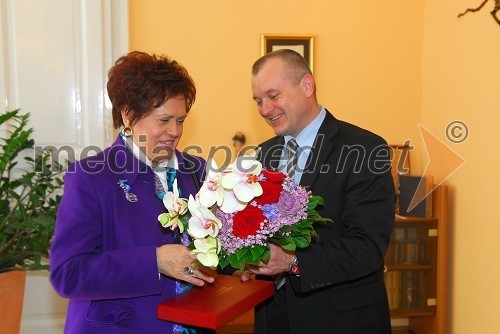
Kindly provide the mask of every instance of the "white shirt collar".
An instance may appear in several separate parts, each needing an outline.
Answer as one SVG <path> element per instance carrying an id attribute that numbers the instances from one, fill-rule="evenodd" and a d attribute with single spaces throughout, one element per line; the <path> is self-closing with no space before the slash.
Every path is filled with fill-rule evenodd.
<path id="1" fill-rule="evenodd" d="M 320 106 L 320 111 L 318 115 L 299 133 L 295 139 L 299 147 L 311 147 L 314 143 L 315 138 L 324 119 L 326 115 L 326 109 L 322 105 L 318 105 Z M 284 136 L 285 146 L 289 140 L 293 138 L 292 136 Z"/>
<path id="2" fill-rule="evenodd" d="M 153 168 L 152 162 L 142 150 L 135 143 L 130 137 L 126 137 L 122 136 L 125 144 L 131 151 L 136 158 L 145 163 L 155 171 L 159 168 Z M 172 157 L 169 160 L 161 162 L 158 166 L 161 170 L 167 167 L 178 169 L 178 162 L 177 157 L 174 150 Z"/>

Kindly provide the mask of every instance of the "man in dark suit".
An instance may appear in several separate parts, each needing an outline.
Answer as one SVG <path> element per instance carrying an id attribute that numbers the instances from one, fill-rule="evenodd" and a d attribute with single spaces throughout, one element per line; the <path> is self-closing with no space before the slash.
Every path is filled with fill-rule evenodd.
<path id="1" fill-rule="evenodd" d="M 317 103 L 315 81 L 305 60 L 296 52 L 289 50 L 280 50 L 268 54 L 256 61 L 252 69 L 252 92 L 260 114 L 273 129 L 277 136 L 261 144 L 261 160 L 265 167 L 274 167 L 289 172 L 293 167 L 294 179 L 324 199 L 324 206 L 320 211 L 321 216 L 331 218 L 333 222 L 314 226 L 320 238 L 305 249 L 297 249 L 296 253 L 288 252 L 275 245 L 271 245 L 271 256 L 268 263 L 251 269 L 254 273 L 275 278 L 285 277 L 285 284 L 276 291 L 273 297 L 256 308 L 255 333 L 340 333 L 350 334 L 391 333 L 389 310 L 383 276 L 384 257 L 393 228 L 395 199 L 393 182 L 391 178 L 389 148 L 382 138 L 368 131 L 337 119 L 327 110 Z M 296 150 L 298 158 L 292 167 L 287 159 L 288 151 Z M 298 147 L 288 148 L 288 141 L 296 140 Z"/>

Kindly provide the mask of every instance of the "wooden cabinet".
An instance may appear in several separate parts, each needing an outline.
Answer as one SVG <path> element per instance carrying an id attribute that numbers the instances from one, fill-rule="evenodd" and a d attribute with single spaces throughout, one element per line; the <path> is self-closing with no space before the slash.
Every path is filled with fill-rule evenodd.
<path id="1" fill-rule="evenodd" d="M 391 312 L 391 318 L 408 318 L 408 333 L 423 334 L 444 334 L 446 327 L 446 258 L 447 216 L 447 190 L 446 186 L 440 186 L 433 193 L 433 218 L 396 217 L 394 230 L 391 236 L 391 242 L 385 258 L 385 279 Z"/>

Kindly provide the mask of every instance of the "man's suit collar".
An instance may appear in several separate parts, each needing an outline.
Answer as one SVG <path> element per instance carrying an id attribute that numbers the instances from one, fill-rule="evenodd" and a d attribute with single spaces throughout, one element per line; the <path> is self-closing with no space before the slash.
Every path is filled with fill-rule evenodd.
<path id="1" fill-rule="evenodd" d="M 334 138 L 338 132 L 338 122 L 334 116 L 327 110 L 324 120 L 318 131 L 310 154 L 303 174 L 301 179 L 300 184 L 304 186 L 311 186 L 314 182 L 316 178 L 321 172 L 325 172 L 323 169 L 324 164 L 330 155 L 334 147 Z M 326 168 L 331 168 L 331 166 L 326 166 Z"/>
<path id="2" fill-rule="evenodd" d="M 334 147 L 333 140 L 338 132 L 338 122 L 334 116 L 326 109 L 326 115 L 319 129 L 310 155 L 306 164 L 306 168 L 302 176 L 300 183 L 306 186 L 310 186 L 314 181 L 321 171 L 321 167 L 325 161 L 326 161 Z M 284 136 L 277 136 L 261 144 L 261 148 L 262 150 L 260 159 L 265 167 L 278 168 L 280 160 L 282 155 L 284 143 Z"/>
<path id="3" fill-rule="evenodd" d="M 261 145 L 262 150 L 260 154 L 261 154 L 260 160 L 261 160 L 264 166 L 269 167 L 276 169 L 278 168 L 281 158 L 283 150 L 284 142 L 284 136 L 277 136 L 267 141 Z"/>

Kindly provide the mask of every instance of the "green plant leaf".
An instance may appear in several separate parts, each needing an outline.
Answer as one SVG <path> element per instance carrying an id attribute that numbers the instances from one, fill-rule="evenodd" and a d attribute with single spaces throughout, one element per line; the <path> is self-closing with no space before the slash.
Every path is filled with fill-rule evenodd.
<path id="1" fill-rule="evenodd" d="M 251 251 L 253 261 L 254 260 L 260 260 L 260 259 L 264 253 L 266 251 L 267 247 L 259 245 L 256 245 L 250 249 Z"/>
<path id="2" fill-rule="evenodd" d="M 222 269 L 226 267 L 229 263 L 229 260 L 227 256 L 225 256 L 220 258 L 219 259 L 219 265 L 221 268 Z"/>
<path id="3" fill-rule="evenodd" d="M 0 125 L 4 125 L 6 136 L 1 138 L 0 177 L 0 272 L 18 269 L 33 270 L 48 269 L 47 265 L 43 263 L 43 258 L 48 256 L 48 252 L 54 232 L 55 218 L 57 208 L 61 199 L 60 191 L 63 184 L 60 174 L 63 170 L 59 164 L 50 160 L 51 154 L 47 152 L 41 160 L 47 168 L 42 171 L 36 171 L 35 166 L 37 158 L 33 159 L 29 154 L 22 159 L 20 153 L 24 150 L 33 148 L 34 142 L 30 137 L 34 130 L 28 126 L 29 114 L 20 114 L 18 109 L 0 115 Z M 24 162 L 20 169 L 18 162 Z"/>
<path id="4" fill-rule="evenodd" d="M 294 241 L 297 248 L 305 248 L 309 246 L 311 242 L 311 240 L 310 236 L 298 236 L 294 238 Z"/>
<path id="5" fill-rule="evenodd" d="M 270 257 L 270 249 L 267 249 L 267 247 L 263 254 L 261 260 L 262 261 L 266 263 L 269 261 Z"/>
<path id="6" fill-rule="evenodd" d="M 308 206 L 308 210 L 312 210 L 314 209 L 319 205 L 323 206 L 324 205 L 324 201 L 323 201 L 322 197 L 318 196 L 310 196 L 309 199 Z"/>
<path id="7" fill-rule="evenodd" d="M 234 254 L 230 254 L 228 257 L 229 262 L 232 267 L 238 269 L 242 270 L 243 266 L 241 260 Z"/>

